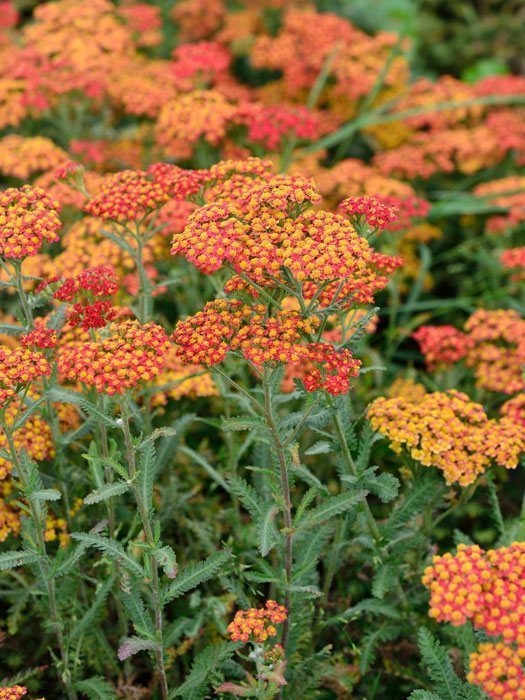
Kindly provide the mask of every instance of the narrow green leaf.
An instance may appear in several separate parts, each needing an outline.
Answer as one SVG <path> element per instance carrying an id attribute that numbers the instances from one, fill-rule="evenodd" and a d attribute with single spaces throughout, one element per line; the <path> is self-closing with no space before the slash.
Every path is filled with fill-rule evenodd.
<path id="1" fill-rule="evenodd" d="M 100 488 L 93 491 L 84 498 L 83 501 L 86 505 L 94 504 L 108 499 L 114 496 L 120 495 L 129 490 L 129 484 L 124 481 L 118 481 L 112 484 L 108 484 Z"/>
<path id="2" fill-rule="evenodd" d="M 306 513 L 302 520 L 298 525 L 298 529 L 315 526 L 340 514 L 348 510 L 365 499 L 367 492 L 363 490 L 357 491 L 349 491 L 334 497 L 328 498 L 320 505 L 314 509 Z"/>
<path id="3" fill-rule="evenodd" d="M 6 570 L 29 564 L 33 563 L 39 559 L 39 555 L 35 553 L 24 551 L 12 551 L 10 552 L 5 552 L 0 554 L 0 571 Z"/>
<path id="4" fill-rule="evenodd" d="M 206 560 L 188 565 L 179 572 L 175 581 L 164 590 L 164 601 L 168 602 L 186 593 L 214 576 L 226 561 L 230 558 L 231 554 L 230 550 L 222 550 L 210 555 Z"/>

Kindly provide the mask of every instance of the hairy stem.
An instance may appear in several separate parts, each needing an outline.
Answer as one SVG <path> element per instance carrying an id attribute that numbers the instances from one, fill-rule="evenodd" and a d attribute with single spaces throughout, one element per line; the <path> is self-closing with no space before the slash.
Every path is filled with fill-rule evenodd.
<path id="1" fill-rule="evenodd" d="M 288 611 L 288 617 L 283 626 L 281 643 L 285 650 L 289 631 L 291 608 L 291 596 L 289 588 L 292 580 L 292 572 L 293 550 L 292 539 L 293 533 L 292 508 L 289 479 L 285 449 L 276 424 L 272 404 L 271 391 L 266 373 L 263 380 L 264 402 L 264 417 L 271 436 L 278 460 L 283 502 L 283 516 L 285 528 L 284 537 L 284 564 L 287 587 L 285 594 L 285 606 Z"/>
<path id="2" fill-rule="evenodd" d="M 146 541 L 151 550 L 157 549 L 157 545 L 148 509 L 136 484 L 136 480 L 138 473 L 130 425 L 129 403 L 123 400 L 121 407 L 122 426 L 126 449 L 126 455 L 133 492 L 141 520 Z M 152 552 L 148 556 L 151 573 L 151 590 L 157 640 L 156 651 L 156 666 L 163 700 L 167 700 L 169 692 L 164 660 L 163 623 L 161 599 L 157 560 Z"/>

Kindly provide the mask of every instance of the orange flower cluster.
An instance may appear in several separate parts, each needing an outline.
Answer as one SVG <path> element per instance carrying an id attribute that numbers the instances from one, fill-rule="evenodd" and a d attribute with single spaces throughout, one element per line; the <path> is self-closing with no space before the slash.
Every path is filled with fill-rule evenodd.
<path id="1" fill-rule="evenodd" d="M 188 40 L 197 40 L 204 39 L 212 35 L 219 27 L 226 16 L 226 6 L 223 0 L 182 0 L 176 4 L 171 13 L 174 22 L 178 25 L 180 33 L 183 39 Z"/>
<path id="2" fill-rule="evenodd" d="M 67 153 L 57 146 L 50 139 L 38 136 L 34 137 L 25 137 L 20 135 L 12 134 L 0 139 L 0 171 L 5 175 L 22 180 L 26 180 L 32 175 L 39 172 L 47 172 L 51 171 L 68 159 Z"/>
<path id="3" fill-rule="evenodd" d="M 109 395 L 119 394 L 132 390 L 142 383 L 150 381 L 160 373 L 164 363 L 164 357 L 170 346 L 164 330 L 153 322 L 142 325 L 136 319 L 110 323 L 107 336 L 99 342 L 81 342 L 73 340 L 65 343 L 58 350 L 58 369 L 63 380 L 83 383 Z"/>
<path id="4" fill-rule="evenodd" d="M 428 467 L 433 466 L 441 470 L 447 483 L 457 483 L 463 486 L 469 485 L 490 466 L 492 460 L 499 465 L 510 469 L 517 468 L 520 454 L 525 450 L 525 430 L 505 417 L 500 420 L 489 420 L 481 405 L 471 402 L 468 396 L 455 390 L 426 394 L 416 403 L 404 398 L 391 398 L 379 397 L 368 408 L 367 415 L 373 428 L 388 438 L 392 449 L 399 454 L 404 447 L 413 459 Z"/>
<path id="5" fill-rule="evenodd" d="M 513 648 L 501 642 L 496 643 L 481 643 L 476 652 L 472 653 L 469 660 L 470 668 L 467 678 L 468 682 L 479 686 L 492 700 L 525 700 L 525 675 L 520 654 Z"/>
<path id="6" fill-rule="evenodd" d="M 0 256 L 9 259 L 20 259 L 38 252 L 44 243 L 58 241 L 58 234 L 61 224 L 58 214 L 58 204 L 42 189 L 26 185 L 19 189 L 9 188 L 0 194 Z"/>
<path id="7" fill-rule="evenodd" d="M 198 209 L 190 215 L 186 229 L 173 237 L 172 254 L 184 256 L 207 274 L 228 263 L 238 274 L 247 276 L 262 286 L 275 286 L 275 277 L 280 278 L 284 267 L 298 280 L 317 284 L 334 281 L 336 290 L 344 277 L 348 279 L 347 295 L 354 295 L 360 285 L 370 286 L 377 282 L 375 291 L 386 285 L 386 279 L 377 277 L 376 270 L 393 264 L 394 259 L 374 253 L 365 239 L 359 236 L 349 222 L 342 216 L 324 211 L 305 211 L 311 206 L 320 202 L 320 196 L 313 183 L 297 176 L 269 176 L 265 171 L 264 162 L 257 165 L 263 168 L 264 178 L 240 177 L 241 173 L 231 179 L 234 189 L 221 192 L 225 197 L 223 201 L 214 201 Z M 309 291 L 305 288 L 305 295 L 314 296 L 317 290 L 316 285 L 310 285 Z M 253 174 L 259 174 L 255 169 L 256 159 L 252 159 L 247 164 L 254 167 Z M 236 167 L 226 162 L 220 169 Z M 324 292 L 324 298 L 328 298 L 329 290 Z M 212 175 L 219 171 L 211 168 Z"/>
<path id="8" fill-rule="evenodd" d="M 470 316 L 464 327 L 474 345 L 468 352 L 466 360 L 468 366 L 473 367 L 478 386 L 490 390 L 510 395 L 525 390 L 525 380 L 523 376 L 523 366 L 525 362 L 525 322 L 516 310 L 491 310 L 479 309 Z"/>
<path id="9" fill-rule="evenodd" d="M 285 607 L 272 600 L 268 600 L 263 608 L 256 609 L 252 608 L 245 611 L 238 611 L 235 615 L 234 620 L 229 624 L 227 629 L 232 641 L 241 641 L 245 643 L 250 641 L 256 644 L 262 644 L 270 637 L 276 636 L 277 632 L 276 625 L 284 622 L 287 618 L 287 611 Z"/>
<path id="10" fill-rule="evenodd" d="M 20 511 L 16 505 L 5 498 L 10 496 L 12 489 L 12 485 L 10 481 L 5 481 L 0 483 L 0 542 L 4 542 L 10 535 L 17 536 L 21 530 Z"/>
<path id="11" fill-rule="evenodd" d="M 521 247 L 509 248 L 500 255 L 500 260 L 503 266 L 511 270 L 519 270 L 522 275 L 525 270 L 525 246 Z M 516 278 L 520 279 L 522 277 L 518 274 Z"/>
<path id="12" fill-rule="evenodd" d="M 7 687 L 0 687 L 0 700 L 17 700 L 27 694 L 27 688 L 19 685 Z"/>
<path id="13" fill-rule="evenodd" d="M 420 328 L 411 335 L 419 345 L 421 353 L 424 355 L 426 365 L 430 372 L 441 368 L 451 366 L 466 356 L 469 349 L 473 346 L 474 342 L 469 336 L 450 325 L 436 326 L 427 325 Z"/>
<path id="14" fill-rule="evenodd" d="M 151 181 L 146 172 L 140 171 L 124 170 L 106 177 L 91 199 L 87 203 L 83 209 L 89 214 L 105 221 L 114 221 L 122 224 L 142 218 L 153 210 L 159 208 L 168 200 L 168 196 L 163 187 L 157 182 Z"/>
<path id="15" fill-rule="evenodd" d="M 53 458 L 55 454 L 55 447 L 53 443 L 51 428 L 38 413 L 34 413 L 26 420 L 22 426 L 13 432 L 13 443 L 17 450 L 25 450 L 30 458 L 39 461 L 46 461 Z M 17 417 L 21 418 L 28 407 L 23 405 L 21 400 L 17 395 L 4 410 L 4 419 L 6 426 L 12 426 Z M 11 461 L 0 456 L 0 480 L 5 479 L 11 471 Z M 0 434 L 0 449 L 8 450 L 8 440 L 3 430 Z M 28 398 L 35 402 L 40 396 L 34 391 L 29 389 Z"/>
<path id="16" fill-rule="evenodd" d="M 183 44 L 175 48 L 172 54 L 173 62 L 170 66 L 179 86 L 188 85 L 191 91 L 194 78 L 201 86 L 213 84 L 217 76 L 226 72 L 230 65 L 231 57 L 225 46 L 218 42 L 203 41 L 190 44 Z"/>
<path id="17" fill-rule="evenodd" d="M 194 146 L 201 139 L 212 145 L 218 145 L 225 137 L 230 124 L 236 113 L 236 109 L 220 92 L 211 90 L 197 90 L 180 96 L 176 99 L 168 102 L 164 105 L 159 115 L 156 126 L 156 138 L 158 145 L 164 148 L 167 155 L 179 158 L 191 156 Z"/>
<path id="18" fill-rule="evenodd" d="M 373 86 L 380 71 L 384 68 L 387 57 L 396 39 L 394 34 L 380 33 L 372 38 L 335 14 L 290 8 L 284 11 L 281 30 L 276 37 L 261 36 L 256 39 L 252 51 L 252 60 L 255 66 L 282 71 L 284 86 L 287 95 L 300 102 L 304 100 L 305 92 L 311 88 L 329 58 L 331 59 L 329 84 L 326 97 L 336 102 L 334 106 L 337 110 L 337 100 L 344 96 L 346 107 L 343 117 L 351 116 L 352 103 L 368 93 Z M 389 87 L 406 78 L 407 67 L 403 58 L 397 58 L 392 61 L 384 80 L 385 87 Z"/>
<path id="19" fill-rule="evenodd" d="M 318 328 L 319 322 L 316 316 L 305 318 L 296 311 L 282 311 L 269 318 L 263 305 L 247 306 L 238 300 L 219 299 L 208 303 L 203 310 L 178 323 L 172 337 L 176 345 L 177 353 L 185 363 L 198 363 L 210 366 L 223 361 L 229 352 L 239 353 L 255 366 L 284 364 L 288 365 L 288 373 L 302 378 L 308 391 L 323 389 L 333 394 L 347 392 L 350 378 L 358 375 L 360 364 L 347 349 L 338 350 L 329 344 L 308 342 L 311 335 Z"/>
<path id="20" fill-rule="evenodd" d="M 492 698 L 506 700 L 516 700 L 525 698 L 525 676 L 522 661 L 525 656 L 525 608 L 523 604 L 525 565 L 525 542 L 514 542 L 511 546 L 485 551 L 478 546 L 459 545 L 456 555 L 447 554 L 434 557 L 433 564 L 424 571 L 423 583 L 430 591 L 430 617 L 459 626 L 470 620 L 476 628 L 493 637 L 499 637 L 503 640 L 495 644 L 491 642 L 482 644 L 470 658 L 470 671 L 467 677 L 469 681 L 478 685 Z"/>
<path id="21" fill-rule="evenodd" d="M 34 381 L 43 376 L 48 376 L 51 370 L 49 364 L 42 354 L 23 347 L 16 347 L 12 349 L 4 346 L 0 346 L 0 408 L 4 408 L 7 403 L 11 400 L 20 389 L 29 385 Z"/>
<path id="22" fill-rule="evenodd" d="M 219 396 L 219 391 L 210 374 L 203 365 L 184 364 L 173 349 L 165 357 L 164 368 L 155 381 L 151 401 L 154 406 L 165 406 L 169 398 L 177 401 L 183 398 L 195 399 L 201 397 Z"/>

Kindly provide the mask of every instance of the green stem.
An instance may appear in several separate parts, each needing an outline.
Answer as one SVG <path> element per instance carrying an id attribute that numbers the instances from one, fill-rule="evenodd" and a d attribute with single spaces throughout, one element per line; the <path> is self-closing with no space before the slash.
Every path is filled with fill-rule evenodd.
<path id="1" fill-rule="evenodd" d="M 140 491 L 136 484 L 138 473 L 132 436 L 130 428 L 130 416 L 128 400 L 124 400 L 121 405 L 121 415 L 128 467 L 133 492 L 141 520 L 146 541 L 151 551 L 148 557 L 151 574 L 151 590 L 157 640 L 156 651 L 156 666 L 163 700 L 167 700 L 169 692 L 164 660 L 163 623 L 159 578 L 157 562 L 152 550 L 158 549 L 150 519 L 147 505 L 145 504 Z"/>
<path id="2" fill-rule="evenodd" d="M 278 460 L 283 502 L 282 506 L 285 529 L 284 556 L 284 568 L 287 587 L 285 594 L 285 606 L 288 612 L 288 617 L 283 626 L 281 643 L 285 650 L 288 637 L 291 613 L 291 597 L 290 588 L 292 577 L 293 547 L 292 542 L 293 531 L 292 508 L 286 453 L 276 423 L 273 410 L 271 392 L 266 372 L 263 378 L 264 404 L 264 417 L 272 439 Z"/>

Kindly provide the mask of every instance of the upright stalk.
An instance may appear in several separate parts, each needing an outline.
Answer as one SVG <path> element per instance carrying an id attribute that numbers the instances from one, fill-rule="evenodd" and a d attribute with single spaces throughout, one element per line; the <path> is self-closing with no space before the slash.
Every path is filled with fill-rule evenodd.
<path id="1" fill-rule="evenodd" d="M 287 588 L 285 592 L 285 606 L 288 611 L 288 616 L 283 625 L 281 644 L 285 649 L 289 630 L 291 610 L 291 597 L 290 588 L 292 577 L 293 545 L 292 541 L 293 531 L 292 508 L 286 452 L 277 427 L 272 405 L 270 385 L 265 371 L 263 379 L 264 403 L 264 417 L 271 436 L 278 460 L 283 501 L 284 536 L 285 540 L 284 547 L 284 565 Z"/>
<path id="2" fill-rule="evenodd" d="M 130 428 L 129 400 L 124 400 L 121 405 L 121 417 L 131 486 L 140 516 L 145 537 L 150 549 L 154 550 L 157 546 L 147 506 L 144 501 L 136 482 L 138 473 L 132 436 Z M 148 558 L 151 576 L 151 590 L 157 642 L 156 649 L 156 666 L 163 700 L 167 700 L 169 692 L 164 660 L 163 625 L 159 578 L 157 561 L 153 553 L 149 553 Z"/>

